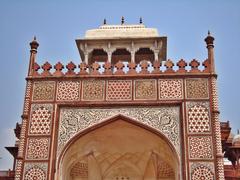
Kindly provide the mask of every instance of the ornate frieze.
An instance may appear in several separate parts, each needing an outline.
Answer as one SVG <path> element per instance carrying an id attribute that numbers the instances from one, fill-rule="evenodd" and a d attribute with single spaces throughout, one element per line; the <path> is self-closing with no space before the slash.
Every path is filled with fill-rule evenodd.
<path id="1" fill-rule="evenodd" d="M 58 140 L 58 155 L 66 144 L 70 140 L 76 135 L 82 131 L 88 128 L 98 124 L 120 114 L 127 117 L 153 128 L 166 136 L 176 149 L 176 150 L 180 155 L 180 151 L 179 118 L 180 108 L 177 106 L 168 107 L 162 106 L 164 107 L 129 107 L 121 108 L 123 107 L 113 108 L 61 108 L 60 111 L 59 131 Z"/>

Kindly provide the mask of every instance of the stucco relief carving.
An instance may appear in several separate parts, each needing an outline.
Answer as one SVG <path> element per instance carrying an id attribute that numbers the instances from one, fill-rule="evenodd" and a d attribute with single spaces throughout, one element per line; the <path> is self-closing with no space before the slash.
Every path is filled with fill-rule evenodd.
<path id="1" fill-rule="evenodd" d="M 67 142 L 77 134 L 82 131 L 92 126 L 100 123 L 104 121 L 120 114 L 127 117 L 153 128 L 165 135 L 173 145 L 180 156 L 180 146 L 179 123 L 179 114 L 180 108 L 177 106 L 168 107 L 167 105 L 162 107 L 145 107 L 111 108 L 60 108 L 60 120 L 58 140 L 58 153 L 57 151 L 58 156 Z"/>

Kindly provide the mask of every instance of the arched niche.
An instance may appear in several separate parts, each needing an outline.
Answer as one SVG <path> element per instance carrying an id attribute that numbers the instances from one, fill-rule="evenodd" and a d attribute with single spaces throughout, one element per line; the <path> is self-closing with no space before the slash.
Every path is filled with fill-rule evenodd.
<path id="1" fill-rule="evenodd" d="M 90 52 L 92 53 L 89 53 L 89 64 L 91 64 L 95 62 L 107 62 L 108 58 L 107 52 L 106 52 L 102 49 L 94 49 Z"/>
<path id="2" fill-rule="evenodd" d="M 154 57 L 154 52 L 149 48 L 140 48 L 137 52 L 136 50 L 135 57 L 135 63 L 137 63 L 137 64 L 144 60 L 151 61 L 149 62 L 153 63 L 155 58 Z"/>
<path id="3" fill-rule="evenodd" d="M 62 180 L 132 180 L 174 180 L 180 178 L 180 168 L 177 153 L 168 141 L 164 136 L 153 131 L 149 128 L 139 124 L 125 117 L 120 115 L 109 121 L 92 128 L 86 132 L 82 133 L 74 138 L 65 150 L 65 153 L 62 155 L 58 170 L 59 174 L 57 179 Z"/>
<path id="4" fill-rule="evenodd" d="M 131 62 L 131 54 L 127 49 L 123 48 L 118 48 L 120 49 L 116 49 L 112 54 L 112 58 L 111 60 L 112 64 L 115 64 L 119 61 L 127 62 Z"/>

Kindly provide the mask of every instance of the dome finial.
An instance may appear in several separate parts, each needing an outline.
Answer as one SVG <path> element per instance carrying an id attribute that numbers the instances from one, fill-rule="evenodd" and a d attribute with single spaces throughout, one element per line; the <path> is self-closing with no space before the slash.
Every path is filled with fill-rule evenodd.
<path id="1" fill-rule="evenodd" d="M 214 47 L 214 42 L 213 44 L 214 40 L 214 38 L 215 37 L 211 36 L 210 30 L 208 30 L 208 35 L 205 39 L 205 41 L 207 45 L 207 47 L 211 46 Z"/>
<path id="2" fill-rule="evenodd" d="M 39 44 L 36 39 L 36 37 L 35 35 L 32 42 L 30 42 L 30 44 L 31 50 L 35 50 L 36 51 L 39 45 Z"/>
<path id="3" fill-rule="evenodd" d="M 142 18 L 141 16 L 139 22 L 141 25 L 143 23 Z"/>
<path id="4" fill-rule="evenodd" d="M 209 29 L 208 32 L 208 36 L 212 35 L 211 34 Z"/>
<path id="5" fill-rule="evenodd" d="M 122 15 L 121 22 L 122 26 L 125 22 L 125 20 L 123 16 Z"/>
<path id="6" fill-rule="evenodd" d="M 104 18 L 103 24 L 106 25 L 107 23 L 106 18 Z"/>

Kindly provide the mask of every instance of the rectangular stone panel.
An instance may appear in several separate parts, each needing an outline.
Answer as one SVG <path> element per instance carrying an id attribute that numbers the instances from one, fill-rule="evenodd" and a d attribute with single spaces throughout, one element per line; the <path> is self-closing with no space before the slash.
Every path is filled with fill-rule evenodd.
<path id="1" fill-rule="evenodd" d="M 190 165 L 189 170 L 190 168 L 189 172 L 190 180 L 202 180 L 200 179 L 209 180 L 215 180 L 215 176 L 214 163 L 212 162 L 204 162 L 200 161 L 202 162 L 190 162 L 189 167 Z"/>
<path id="2" fill-rule="evenodd" d="M 188 142 L 189 158 L 192 159 L 212 159 L 213 157 L 213 149 L 212 144 L 213 144 L 211 136 L 191 136 L 189 137 L 188 138 Z"/>
<path id="3" fill-rule="evenodd" d="M 103 80 L 83 80 L 82 83 L 82 100 L 85 101 L 103 101 L 105 97 L 105 81 Z"/>
<path id="4" fill-rule="evenodd" d="M 41 137 L 43 138 L 28 138 L 27 147 L 26 159 L 31 160 L 47 160 L 49 156 L 49 152 L 50 140 L 49 138 L 45 138 Z"/>
<path id="5" fill-rule="evenodd" d="M 139 80 L 135 80 L 134 83 L 134 100 L 156 100 L 157 98 L 157 81 L 154 79 L 143 79 Z"/>
<path id="6" fill-rule="evenodd" d="M 132 100 L 132 80 L 109 80 L 107 83 L 107 93 L 106 100 L 109 101 L 125 101 Z"/>
<path id="7" fill-rule="evenodd" d="M 33 104 L 31 109 L 31 113 L 29 125 L 29 135 L 50 135 L 51 133 L 52 116 L 53 106 L 52 104 Z"/>
<path id="8" fill-rule="evenodd" d="M 181 79 L 160 79 L 158 80 L 159 94 L 159 99 L 162 100 L 168 100 L 179 99 L 183 99 L 183 80 Z"/>
<path id="9" fill-rule="evenodd" d="M 45 180 L 49 179 L 47 178 L 48 172 L 48 163 L 43 162 L 39 163 L 33 162 L 25 162 L 23 175 L 23 179 L 26 180 Z"/>
<path id="10" fill-rule="evenodd" d="M 206 78 L 190 78 L 185 80 L 186 84 L 186 97 L 192 99 L 204 99 L 209 98 L 208 80 L 207 78 Z"/>
<path id="11" fill-rule="evenodd" d="M 54 100 L 55 88 L 55 82 L 51 81 L 40 81 L 38 82 L 34 82 L 33 87 L 33 101 L 50 101 Z"/>
<path id="12" fill-rule="evenodd" d="M 209 106 L 209 102 L 201 102 L 197 101 L 199 102 L 188 102 L 186 103 L 187 107 L 187 130 L 189 134 L 195 134 L 210 133 L 211 131 L 211 122 Z"/>
<path id="13" fill-rule="evenodd" d="M 80 100 L 80 81 L 61 81 L 57 83 L 57 95 L 56 97 L 57 101 L 75 101 Z"/>

